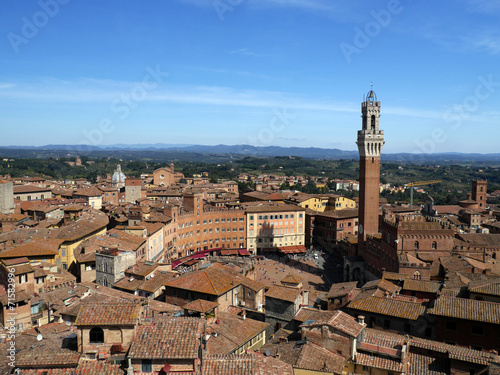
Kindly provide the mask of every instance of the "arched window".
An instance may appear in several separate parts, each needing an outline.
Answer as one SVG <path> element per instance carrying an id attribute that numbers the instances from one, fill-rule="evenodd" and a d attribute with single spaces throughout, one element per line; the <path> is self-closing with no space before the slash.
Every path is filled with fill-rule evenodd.
<path id="1" fill-rule="evenodd" d="M 438 242 L 434 241 L 432 243 L 432 248 L 433 250 L 437 249 L 437 243 Z"/>
<path id="2" fill-rule="evenodd" d="M 371 129 L 374 130 L 375 130 L 375 115 L 372 115 L 371 118 Z"/>
<path id="3" fill-rule="evenodd" d="M 90 343 L 104 343 L 104 332 L 102 329 L 98 327 L 95 327 L 90 330 L 89 335 Z"/>
<path id="4" fill-rule="evenodd" d="M 419 249 L 419 242 L 417 241 L 415 241 L 414 245 L 414 249 L 417 250 Z"/>

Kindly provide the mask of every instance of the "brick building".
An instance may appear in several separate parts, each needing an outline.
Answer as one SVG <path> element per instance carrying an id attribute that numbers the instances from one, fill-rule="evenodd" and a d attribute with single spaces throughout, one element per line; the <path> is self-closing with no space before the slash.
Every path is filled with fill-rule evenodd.
<path id="1" fill-rule="evenodd" d="M 475 180 L 473 181 L 472 182 L 472 196 L 471 198 L 479 204 L 479 208 L 484 210 L 486 208 L 487 190 L 487 181 L 483 181 Z"/>
<path id="2" fill-rule="evenodd" d="M 307 221 L 311 230 L 306 229 L 306 233 L 315 241 L 328 248 L 334 246 L 348 235 L 358 235 L 358 209 L 342 209 L 344 210 L 329 211 L 315 214 L 311 213 L 307 216 L 311 219 Z"/>
<path id="3" fill-rule="evenodd" d="M 436 340 L 452 344 L 471 347 L 477 350 L 488 350 L 500 348 L 500 303 L 442 296 L 435 301 L 434 308 L 429 309 L 428 313 L 436 317 Z"/>

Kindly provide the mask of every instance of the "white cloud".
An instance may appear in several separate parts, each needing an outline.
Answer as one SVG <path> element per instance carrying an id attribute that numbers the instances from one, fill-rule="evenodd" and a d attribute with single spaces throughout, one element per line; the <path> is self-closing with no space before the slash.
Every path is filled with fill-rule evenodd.
<path id="1" fill-rule="evenodd" d="M 258 54 L 256 53 L 251 51 L 246 48 L 242 48 L 242 49 L 233 50 L 228 53 L 233 54 L 234 54 L 246 56 L 261 57 L 264 55 Z"/>
<path id="2" fill-rule="evenodd" d="M 194 106 L 233 107 L 260 109 L 288 108 L 294 110 L 328 113 L 359 113 L 359 104 L 334 100 L 333 98 L 308 96 L 291 92 L 248 89 L 236 89 L 232 87 L 172 85 L 163 82 L 156 89 L 147 90 L 144 99 L 140 101 L 145 103 L 184 104 L 189 104 Z M 116 101 L 131 95 L 134 89 L 141 86 L 142 82 L 130 82 L 84 78 L 73 81 L 66 81 L 53 78 L 43 78 L 37 82 L 9 84 L 9 90 L 0 90 L 0 97 L 5 101 L 24 102 L 28 101 L 46 103 L 98 103 L 108 102 L 110 106 Z M 443 111 L 399 106 L 384 107 L 384 114 L 415 118 L 421 118 L 441 120 L 443 116 Z M 482 117 L 481 122 L 490 116 L 486 113 L 477 113 L 474 115 Z"/>
<path id="3" fill-rule="evenodd" d="M 491 55 L 495 55 L 500 53 L 500 38 L 499 36 L 493 37 L 495 36 L 484 36 L 482 37 L 474 38 L 471 43 L 476 46 L 477 49 L 486 51 L 487 53 Z"/>

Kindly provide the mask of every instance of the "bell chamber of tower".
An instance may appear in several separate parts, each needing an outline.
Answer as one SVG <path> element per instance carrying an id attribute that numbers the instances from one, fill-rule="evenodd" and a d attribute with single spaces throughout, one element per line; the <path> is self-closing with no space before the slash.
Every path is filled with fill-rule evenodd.
<path id="1" fill-rule="evenodd" d="M 358 131 L 357 143 L 360 156 L 367 157 L 380 157 L 383 145 L 384 145 L 384 131 L 379 129 L 379 124 L 381 103 L 377 100 L 377 96 L 373 90 L 370 90 L 364 99 L 361 106 L 362 118 L 362 129 Z"/>

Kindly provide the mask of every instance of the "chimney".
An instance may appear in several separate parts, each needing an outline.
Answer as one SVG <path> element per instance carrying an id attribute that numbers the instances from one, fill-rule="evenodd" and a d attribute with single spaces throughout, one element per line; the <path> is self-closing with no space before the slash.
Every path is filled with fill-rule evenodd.
<path id="1" fill-rule="evenodd" d="M 365 316 L 361 315 L 358 315 L 358 323 L 362 325 L 364 325 L 365 324 L 364 319 L 365 321 Z"/>

